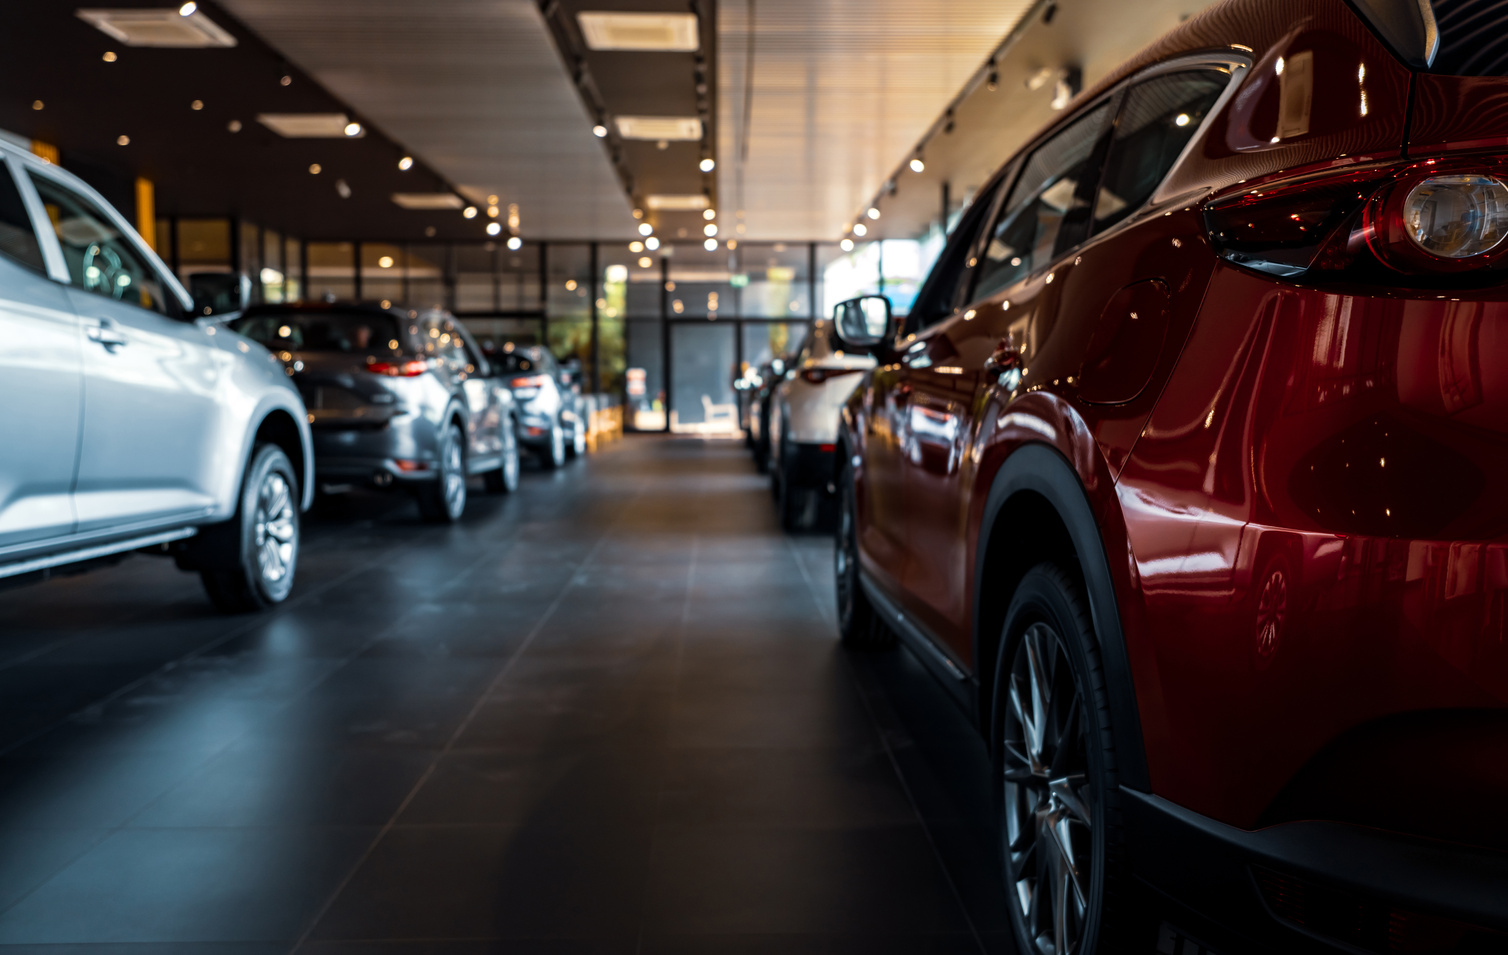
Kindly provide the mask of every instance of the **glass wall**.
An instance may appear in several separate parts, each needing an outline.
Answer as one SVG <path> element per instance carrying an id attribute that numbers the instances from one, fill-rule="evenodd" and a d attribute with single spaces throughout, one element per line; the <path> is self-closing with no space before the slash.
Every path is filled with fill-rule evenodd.
<path id="1" fill-rule="evenodd" d="M 905 311 L 940 242 L 874 242 L 845 253 L 832 243 L 729 242 L 709 251 L 698 241 L 670 242 L 651 250 L 642 241 L 526 243 L 512 250 L 502 241 L 449 242 L 309 241 L 238 220 L 168 218 L 158 221 L 160 247 L 185 281 L 193 272 L 241 270 L 253 281 L 253 300 L 267 303 L 354 298 L 406 308 L 447 308 L 460 316 L 482 342 L 546 344 L 561 361 L 581 364 L 583 386 L 621 397 L 627 403 L 626 425 L 641 430 L 681 430 L 707 434 L 733 433 L 737 428 L 732 383 L 747 370 L 798 350 L 812 319 L 851 295 L 883 290 Z"/>

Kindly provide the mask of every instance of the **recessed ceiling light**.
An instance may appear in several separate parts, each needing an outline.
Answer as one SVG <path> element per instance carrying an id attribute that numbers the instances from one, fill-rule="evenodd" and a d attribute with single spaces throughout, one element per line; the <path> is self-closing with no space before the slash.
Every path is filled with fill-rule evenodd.
<path id="1" fill-rule="evenodd" d="M 638 227 L 639 233 L 644 236 L 648 236 L 652 234 L 653 230 L 653 226 L 647 222 L 642 222 Z"/>
<path id="2" fill-rule="evenodd" d="M 406 171 L 413 167 L 414 161 L 410 156 L 403 156 L 398 163 L 398 168 L 402 171 Z"/>
<path id="3" fill-rule="evenodd" d="M 709 203 L 707 198 L 704 194 L 662 195 L 650 195 L 645 198 L 645 203 L 650 209 L 669 211 L 696 211 L 706 209 Z"/>
<path id="4" fill-rule="evenodd" d="M 190 103 L 191 110 L 199 111 L 203 109 L 203 100 L 195 99 Z"/>
<path id="5" fill-rule="evenodd" d="M 577 14 L 577 19 L 586 45 L 593 50 L 664 51 L 695 52 L 699 47 L 698 17 L 690 13 L 656 13 L 588 11 Z"/>
<path id="6" fill-rule="evenodd" d="M 716 163 L 714 159 L 710 158 L 703 158 L 699 165 L 700 170 L 705 173 L 710 173 L 715 169 Z"/>
<path id="7" fill-rule="evenodd" d="M 32 105 L 32 109 L 36 111 L 40 111 L 44 108 L 44 104 L 42 100 L 38 99 L 33 101 Z"/>
<path id="8" fill-rule="evenodd" d="M 193 0 L 189 0 L 180 6 L 178 12 L 181 17 L 189 17 L 197 12 L 197 3 Z"/>
<path id="9" fill-rule="evenodd" d="M 861 237 L 867 234 L 867 227 L 862 223 L 857 223 L 853 225 L 852 230 L 854 234 Z"/>
<path id="10" fill-rule="evenodd" d="M 495 222 L 489 222 L 486 228 L 487 235 L 495 236 L 500 234 L 502 230 L 501 223 Z"/>
<path id="11" fill-rule="evenodd" d="M 609 131 L 605 125 L 598 124 L 593 126 L 592 131 L 594 136 L 598 138 L 604 138 L 607 136 Z"/>
<path id="12" fill-rule="evenodd" d="M 393 268 L 394 260 L 391 256 L 384 255 L 379 258 L 378 263 L 379 267 L 383 269 Z"/>
<path id="13" fill-rule="evenodd" d="M 709 222 L 704 228 L 704 234 L 709 237 L 717 235 L 718 231 L 717 225 Z"/>
<path id="14" fill-rule="evenodd" d="M 117 61 L 118 57 L 113 51 L 107 51 L 102 55 L 102 60 L 107 63 L 112 63 Z"/>
<path id="15" fill-rule="evenodd" d="M 716 251 L 718 247 L 718 241 L 714 238 L 707 238 L 703 244 L 706 251 Z"/>
<path id="16" fill-rule="evenodd" d="M 130 141 L 129 136 L 123 134 L 118 136 L 116 141 L 118 145 L 123 146 L 129 145 Z"/>
<path id="17" fill-rule="evenodd" d="M 521 238 L 517 236 L 511 236 L 507 242 L 507 248 L 512 251 L 518 251 L 522 246 L 523 242 Z"/>
<path id="18" fill-rule="evenodd" d="M 284 138 L 341 138 L 362 136 L 366 133 L 359 123 L 353 122 L 345 113 L 264 113 L 256 115 L 258 121 Z"/>
<path id="19" fill-rule="evenodd" d="M 463 200 L 453 193 L 446 192 L 438 193 L 394 193 L 391 197 L 394 203 L 405 209 L 416 210 L 441 210 L 462 208 Z"/>
<path id="20" fill-rule="evenodd" d="M 466 206 L 463 210 L 462 214 L 464 218 L 469 219 L 475 218 L 479 212 L 475 206 Z"/>
<path id="21" fill-rule="evenodd" d="M 648 256 L 644 256 L 638 259 L 638 265 L 642 268 L 649 268 L 652 266 L 653 262 L 652 258 Z"/>
<path id="22" fill-rule="evenodd" d="M 243 127 L 241 121 L 234 119 L 227 124 L 228 131 L 234 134 L 239 132 Z"/>
<path id="23" fill-rule="evenodd" d="M 876 207 L 870 207 L 867 211 L 867 216 L 872 220 L 878 220 L 881 216 L 881 211 Z"/>
<path id="24" fill-rule="evenodd" d="M 919 156 L 910 160 L 909 167 L 914 173 L 922 173 L 925 169 L 925 164 Z"/>
<path id="25" fill-rule="evenodd" d="M 280 85 L 286 87 L 291 85 L 292 79 L 291 75 L 284 74 L 280 79 Z"/>
<path id="26" fill-rule="evenodd" d="M 308 168 L 309 173 L 316 176 L 322 172 L 322 166 L 318 163 L 312 163 Z"/>
<path id="27" fill-rule="evenodd" d="M 236 38 L 204 15 L 191 16 L 174 9 L 79 9 L 76 15 L 115 40 L 133 47 L 198 48 L 237 46 Z"/>
<path id="28" fill-rule="evenodd" d="M 644 241 L 645 248 L 651 251 L 657 250 L 660 246 L 660 242 L 658 238 L 651 236 Z"/>
<path id="29" fill-rule="evenodd" d="M 841 240 L 839 244 L 842 251 L 847 252 L 852 251 L 854 247 L 854 243 L 851 239 L 845 238 Z"/>
<path id="30" fill-rule="evenodd" d="M 715 209 L 708 208 L 703 211 L 703 218 L 708 221 L 715 219 L 717 214 Z"/>
<path id="31" fill-rule="evenodd" d="M 623 139 L 649 141 L 696 141 L 702 138 L 702 122 L 696 117 L 652 116 L 618 116 L 615 120 L 619 134 Z"/>

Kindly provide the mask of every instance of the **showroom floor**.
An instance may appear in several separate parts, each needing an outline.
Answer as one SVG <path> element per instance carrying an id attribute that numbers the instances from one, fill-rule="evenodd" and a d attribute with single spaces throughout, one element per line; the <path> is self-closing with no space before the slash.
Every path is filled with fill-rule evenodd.
<path id="1" fill-rule="evenodd" d="M 0 952 L 389 953 L 935 953 L 1009 951 L 988 826 L 987 759 L 966 720 L 905 652 L 854 657 L 834 642 L 830 542 L 825 535 L 785 536 L 777 530 L 766 487 L 739 443 L 632 437 L 554 475 L 530 470 L 516 497 L 477 497 L 457 528 L 422 526 L 409 502 L 375 495 L 338 499 L 308 519 L 298 590 L 279 612 L 249 619 L 216 616 L 191 577 L 144 556 L 88 575 L 0 591 Z"/>

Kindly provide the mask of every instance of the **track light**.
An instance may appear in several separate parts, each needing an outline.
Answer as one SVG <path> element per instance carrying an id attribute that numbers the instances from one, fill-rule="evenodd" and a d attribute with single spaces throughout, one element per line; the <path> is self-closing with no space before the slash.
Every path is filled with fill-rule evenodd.
<path id="1" fill-rule="evenodd" d="M 922 173 L 925 169 L 925 164 L 919 154 L 911 160 L 908 167 L 915 173 Z"/>

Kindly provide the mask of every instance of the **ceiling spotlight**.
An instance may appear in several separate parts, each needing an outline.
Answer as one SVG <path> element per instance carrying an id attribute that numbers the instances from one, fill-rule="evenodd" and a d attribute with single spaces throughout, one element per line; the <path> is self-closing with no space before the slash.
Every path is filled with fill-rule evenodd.
<path id="1" fill-rule="evenodd" d="M 118 136 L 116 141 L 118 145 L 123 146 L 129 145 L 130 141 L 129 136 L 123 134 Z"/>
<path id="2" fill-rule="evenodd" d="M 643 256 L 638 259 L 638 265 L 642 268 L 649 268 L 652 266 L 653 262 L 652 258 L 648 256 Z"/>
<path id="3" fill-rule="evenodd" d="M 349 123 L 345 126 L 343 131 L 345 136 L 350 137 L 354 137 L 359 136 L 362 132 L 362 127 L 360 123 L 354 121 Z"/>
<path id="4" fill-rule="evenodd" d="M 844 238 L 839 243 L 841 251 L 848 252 L 853 251 L 854 245 L 852 239 Z"/>
<path id="5" fill-rule="evenodd" d="M 486 231 L 488 235 L 495 236 L 501 234 L 502 230 L 501 224 L 497 222 L 489 222 L 486 227 Z"/>
<path id="6" fill-rule="evenodd" d="M 999 75 L 997 70 L 992 66 L 988 74 L 986 84 L 988 91 L 993 92 L 998 90 L 999 82 Z"/>
<path id="7" fill-rule="evenodd" d="M 709 223 L 704 228 L 704 234 L 709 237 L 715 236 L 718 232 L 718 228 L 716 224 Z"/>
<path id="8" fill-rule="evenodd" d="M 646 239 L 644 244 L 645 248 L 651 251 L 657 250 L 660 246 L 660 242 L 658 238 L 652 236 Z"/>
<path id="9" fill-rule="evenodd" d="M 868 209 L 866 214 L 869 219 L 876 220 L 880 218 L 881 214 L 880 210 L 876 207 L 873 206 Z"/>
<path id="10" fill-rule="evenodd" d="M 710 221 L 716 218 L 716 210 L 709 208 L 703 211 L 703 218 Z"/>
<path id="11" fill-rule="evenodd" d="M 605 138 L 608 134 L 608 130 L 606 126 L 601 124 L 596 124 L 592 129 L 592 134 L 598 138 Z"/>
<path id="12" fill-rule="evenodd" d="M 44 104 L 42 100 L 38 99 L 33 101 L 32 105 L 32 109 L 36 111 L 40 111 L 44 108 Z"/>
<path id="13" fill-rule="evenodd" d="M 653 226 L 647 222 L 641 222 L 638 228 L 639 233 L 644 236 L 648 236 L 652 234 L 653 230 Z"/>
<path id="14" fill-rule="evenodd" d="M 394 263 L 393 257 L 385 255 L 378 258 L 378 266 L 383 269 L 388 269 L 393 267 Z"/>
<path id="15" fill-rule="evenodd" d="M 179 11 L 179 15 L 183 17 L 188 17 L 193 15 L 197 9 L 197 4 L 193 0 L 189 0 L 180 6 Z"/>
<path id="16" fill-rule="evenodd" d="M 348 183 L 343 179 L 337 179 L 335 185 L 337 193 L 342 199 L 346 199 L 350 198 L 352 191 Z"/>
<path id="17" fill-rule="evenodd" d="M 291 85 L 292 81 L 291 75 L 284 74 L 280 79 L 280 85 L 286 87 Z"/>
<path id="18" fill-rule="evenodd" d="M 198 111 L 203 109 L 203 100 L 195 99 L 190 103 L 191 110 Z"/>
<path id="19" fill-rule="evenodd" d="M 102 60 L 107 63 L 111 63 L 116 62 L 118 58 L 116 53 L 112 51 L 107 51 L 102 55 Z"/>
<path id="20" fill-rule="evenodd" d="M 427 226 L 424 233 L 426 237 L 433 238 L 437 233 L 437 229 L 433 226 Z"/>
<path id="21" fill-rule="evenodd" d="M 909 162 L 909 168 L 916 173 L 922 173 L 925 169 L 925 164 L 919 155 Z"/>
<path id="22" fill-rule="evenodd" d="M 312 175 L 317 175 L 321 173 L 323 167 L 318 163 L 312 163 L 308 168 L 309 173 Z"/>
<path id="23" fill-rule="evenodd" d="M 487 210 L 487 215 L 491 218 L 497 218 L 500 213 L 499 207 L 495 204 L 489 206 Z"/>
<path id="24" fill-rule="evenodd" d="M 704 249 L 709 252 L 717 251 L 718 246 L 718 241 L 714 238 L 707 238 L 704 243 Z"/>
<path id="25" fill-rule="evenodd" d="M 859 223 L 855 223 L 852 228 L 854 235 L 862 237 L 867 234 L 867 227 L 861 222 Z"/>
<path id="26" fill-rule="evenodd" d="M 715 169 L 716 163 L 714 159 L 710 158 L 705 158 L 700 161 L 699 168 L 704 173 L 710 173 Z"/>
<path id="27" fill-rule="evenodd" d="M 630 242 L 628 247 L 631 253 L 641 253 L 645 247 L 645 243 L 637 240 Z"/>
<path id="28" fill-rule="evenodd" d="M 524 240 L 517 236 L 511 236 L 506 244 L 508 249 L 511 251 L 517 251 L 521 249 Z"/>
<path id="29" fill-rule="evenodd" d="M 463 217 L 467 219 L 471 219 L 476 217 L 478 213 L 477 207 L 469 205 L 463 209 Z"/>
<path id="30" fill-rule="evenodd" d="M 398 163 L 398 167 L 400 171 L 406 171 L 412 168 L 414 161 L 411 156 L 403 156 Z"/>
<path id="31" fill-rule="evenodd" d="M 644 214 L 642 209 L 636 208 L 632 210 L 633 218 L 637 220 L 642 219 Z"/>
<path id="32" fill-rule="evenodd" d="M 241 121 L 234 119 L 228 122 L 227 127 L 228 131 L 233 134 L 240 132 L 243 127 Z"/>

